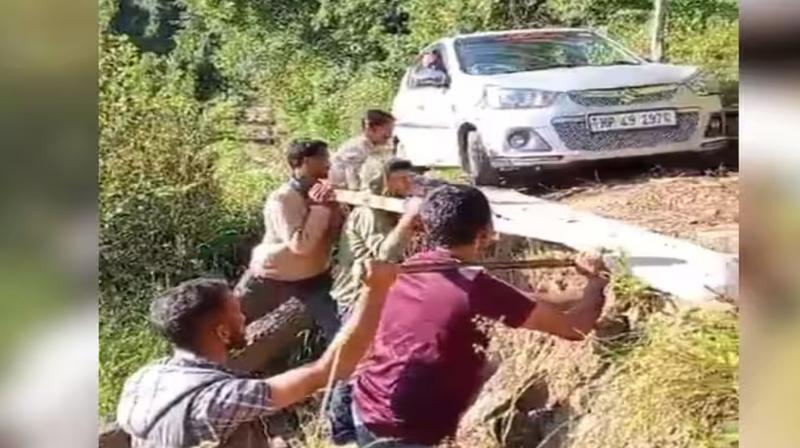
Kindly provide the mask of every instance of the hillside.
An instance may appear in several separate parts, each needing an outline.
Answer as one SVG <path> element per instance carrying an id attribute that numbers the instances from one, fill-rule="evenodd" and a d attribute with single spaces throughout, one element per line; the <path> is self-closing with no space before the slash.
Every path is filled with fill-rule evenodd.
<path id="1" fill-rule="evenodd" d="M 295 1 L 101 0 L 99 17 L 100 221 L 100 414 L 112 419 L 122 381 L 137 367 L 166 353 L 167 347 L 146 326 L 148 302 L 160 289 L 196 275 L 218 275 L 234 281 L 241 272 L 252 242 L 262 232 L 260 210 L 263 198 L 286 176 L 279 150 L 293 136 L 311 136 L 338 143 L 353 133 L 363 109 L 389 106 L 401 73 L 420 48 L 438 37 L 466 31 L 547 26 L 593 26 L 606 32 L 644 53 L 651 5 L 647 0 L 605 0 L 498 2 L 491 0 L 391 0 Z M 736 362 L 729 350 L 733 343 L 730 315 L 694 318 L 651 311 L 653 295 L 622 274 L 618 287 L 625 291 L 623 302 L 647 304 L 644 311 L 622 306 L 636 315 L 630 326 L 636 335 L 650 335 L 610 356 L 592 346 L 566 348 L 535 337 L 503 335 L 498 340 L 519 350 L 501 353 L 509 366 L 529 366 L 529 370 L 513 368 L 519 375 L 499 373 L 498 400 L 546 369 L 549 395 L 562 406 L 574 397 L 571 384 L 585 383 L 580 376 L 556 380 L 579 364 L 589 369 L 580 375 L 610 379 L 638 378 L 652 383 L 625 383 L 645 388 L 625 391 L 654 397 L 660 386 L 689 390 L 690 401 L 658 403 L 683 412 L 655 425 L 618 413 L 619 421 L 634 421 L 633 432 L 644 426 L 667 430 L 699 426 L 700 430 L 677 434 L 673 445 L 718 437 L 734 408 L 728 375 L 718 384 L 693 375 L 675 377 L 700 382 L 672 383 L 659 376 L 640 374 L 651 356 L 697 365 L 729 375 Z M 667 59 L 700 65 L 720 77 L 733 100 L 738 80 L 738 7 L 734 0 L 672 0 L 667 33 Z M 273 132 L 254 146 L 243 123 L 252 104 L 268 105 Z M 592 405 L 605 419 L 607 406 L 631 414 L 637 409 L 603 401 L 623 394 L 591 393 Z M 563 200 L 611 214 L 616 207 L 599 204 L 587 193 Z M 687 357 L 672 356 L 662 341 L 688 340 Z M 593 414 L 577 406 L 563 415 L 587 425 Z M 298 363 L 315 353 L 310 343 L 291 360 Z M 637 446 L 663 446 L 659 434 L 641 433 L 654 441 Z M 667 366 L 657 365 L 652 372 L 671 372 Z M 551 359 L 555 364 L 539 363 L 536 356 Z M 513 256 L 532 247 L 514 247 Z M 622 191 L 607 190 L 617 201 Z M 553 416 L 556 426 L 566 421 Z"/>

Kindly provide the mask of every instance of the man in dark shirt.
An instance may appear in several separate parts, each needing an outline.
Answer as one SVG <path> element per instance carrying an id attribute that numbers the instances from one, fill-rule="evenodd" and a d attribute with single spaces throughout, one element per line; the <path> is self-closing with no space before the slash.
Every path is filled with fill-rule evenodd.
<path id="1" fill-rule="evenodd" d="M 389 292 L 373 347 L 358 367 L 353 393 L 353 413 L 359 447 L 418 447 L 433 446 L 454 435 L 461 417 L 478 394 L 485 379 L 485 349 L 489 342 L 488 336 L 477 327 L 476 318 L 487 318 L 502 322 L 509 327 L 542 331 L 572 340 L 579 340 L 591 331 L 604 303 L 603 290 L 607 283 L 600 258 L 582 254 L 578 259 L 579 271 L 590 279 L 581 297 L 574 297 L 576 305 L 568 311 L 551 303 L 555 299 L 541 296 L 531 297 L 478 268 L 463 268 L 445 272 L 402 274 Z M 414 256 L 406 263 L 425 262 L 474 261 L 494 237 L 489 204 L 483 193 L 472 187 L 447 185 L 432 191 L 421 206 L 421 219 L 430 240 L 438 248 Z"/>

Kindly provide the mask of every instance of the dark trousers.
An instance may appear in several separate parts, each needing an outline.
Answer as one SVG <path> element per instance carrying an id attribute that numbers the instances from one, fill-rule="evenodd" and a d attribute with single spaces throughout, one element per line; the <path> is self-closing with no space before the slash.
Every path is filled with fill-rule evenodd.
<path id="1" fill-rule="evenodd" d="M 330 343 L 341 325 L 336 304 L 330 294 L 332 283 L 332 278 L 329 272 L 307 279 L 289 282 L 254 276 L 251 272 L 247 270 L 236 286 L 236 294 L 240 297 L 242 310 L 248 323 L 258 319 L 276 308 L 286 301 L 293 297 L 301 301 L 306 307 L 315 323 L 322 331 L 323 337 Z"/>

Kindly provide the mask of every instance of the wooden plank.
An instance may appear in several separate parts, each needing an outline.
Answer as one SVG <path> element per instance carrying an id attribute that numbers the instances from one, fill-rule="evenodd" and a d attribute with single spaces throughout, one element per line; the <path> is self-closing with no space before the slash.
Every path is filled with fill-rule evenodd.
<path id="1" fill-rule="evenodd" d="M 404 200 L 400 199 L 371 194 L 366 191 L 353 191 L 336 189 L 335 192 L 337 202 L 345 203 L 356 206 L 367 206 L 373 208 L 390 211 L 398 213 L 402 213 L 404 209 Z"/>
<path id="2" fill-rule="evenodd" d="M 738 295 L 738 256 L 719 253 L 686 241 L 652 232 L 642 228 L 619 221 L 576 210 L 564 205 L 521 194 L 512 190 L 493 188 L 481 188 L 491 202 L 495 228 L 498 232 L 561 244 L 580 251 L 604 248 L 628 259 L 632 274 L 656 289 L 666 292 L 686 301 L 697 303 L 711 301 L 719 295 L 726 295 L 735 299 Z M 396 212 L 403 212 L 403 200 L 372 195 L 362 192 L 336 190 L 337 200 L 354 205 L 365 205 L 375 208 Z"/>
<path id="3" fill-rule="evenodd" d="M 712 300 L 720 294 L 736 297 L 738 293 L 738 256 L 719 253 L 686 241 L 652 232 L 620 221 L 601 217 L 588 212 L 578 211 L 567 206 L 524 195 L 515 191 L 490 188 L 483 188 L 484 193 L 489 197 L 495 215 L 494 224 L 499 232 L 559 243 L 577 250 L 609 249 L 630 259 L 630 268 L 633 274 L 653 287 L 690 302 L 702 302 Z"/>

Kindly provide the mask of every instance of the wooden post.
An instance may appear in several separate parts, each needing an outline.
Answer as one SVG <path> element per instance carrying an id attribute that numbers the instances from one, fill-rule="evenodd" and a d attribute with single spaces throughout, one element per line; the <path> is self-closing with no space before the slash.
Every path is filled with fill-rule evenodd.
<path id="1" fill-rule="evenodd" d="M 667 0 L 654 0 L 654 16 L 651 41 L 651 60 L 654 62 L 661 62 L 664 56 L 664 35 L 667 13 Z"/>

